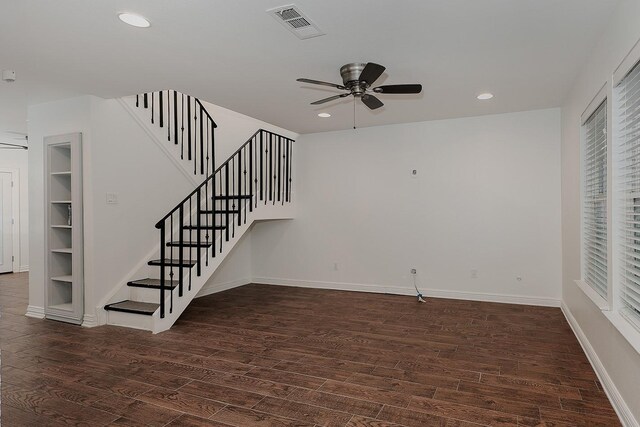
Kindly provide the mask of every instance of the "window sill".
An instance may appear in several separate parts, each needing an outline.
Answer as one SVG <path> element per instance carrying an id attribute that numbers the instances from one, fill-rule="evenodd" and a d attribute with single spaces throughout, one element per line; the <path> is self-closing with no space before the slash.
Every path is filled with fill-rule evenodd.
<path id="1" fill-rule="evenodd" d="M 609 311 L 611 308 L 607 300 L 602 297 L 598 293 L 582 280 L 575 280 L 576 285 L 584 292 L 587 296 L 600 310 L 605 311 Z"/>
<path id="2" fill-rule="evenodd" d="M 603 313 L 611 323 L 629 343 L 634 348 L 636 352 L 640 354 L 640 329 L 637 328 L 633 320 L 626 318 L 627 316 L 616 311 L 604 311 Z"/>

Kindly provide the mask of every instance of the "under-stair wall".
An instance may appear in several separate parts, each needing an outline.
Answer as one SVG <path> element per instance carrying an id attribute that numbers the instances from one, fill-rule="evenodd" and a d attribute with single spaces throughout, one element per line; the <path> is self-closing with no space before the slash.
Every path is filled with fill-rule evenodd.
<path id="1" fill-rule="evenodd" d="M 33 213 L 30 224 L 34 231 L 30 240 L 31 249 L 30 314 L 39 318 L 43 312 L 44 299 L 44 216 L 36 214 L 44 210 L 44 195 L 42 169 L 43 159 L 42 136 L 81 131 L 83 135 L 85 242 L 85 327 L 100 324 L 96 308 L 114 289 L 130 278 L 132 274 L 146 266 L 147 257 L 158 245 L 158 233 L 154 226 L 158 220 L 195 187 L 194 182 L 201 182 L 205 177 L 189 178 L 160 145 L 163 141 L 154 133 L 155 128 L 133 116 L 122 100 L 107 100 L 90 96 L 34 106 L 29 108 L 30 158 L 30 201 Z M 225 109 L 207 104 L 207 108 L 218 112 L 217 121 L 220 129 L 227 129 L 216 134 L 217 158 L 221 160 L 243 143 L 246 139 L 229 140 L 221 134 L 251 136 L 259 127 L 270 128 L 262 122 Z M 244 262 L 226 262 L 221 269 L 221 280 L 216 281 L 215 274 L 209 281 L 208 288 L 214 289 L 247 276 L 241 267 L 236 274 L 233 269 Z M 248 257 L 247 243 L 239 247 L 231 256 Z M 118 204 L 106 204 L 106 193 L 116 193 Z M 272 126 L 274 131 L 295 135 Z"/>

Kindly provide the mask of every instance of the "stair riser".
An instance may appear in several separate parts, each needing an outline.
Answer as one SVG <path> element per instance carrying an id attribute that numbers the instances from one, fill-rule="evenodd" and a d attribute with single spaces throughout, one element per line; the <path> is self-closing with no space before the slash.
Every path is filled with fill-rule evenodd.
<path id="1" fill-rule="evenodd" d="M 146 302 L 153 303 L 160 303 L 160 291 L 157 289 L 147 288 L 131 287 L 130 285 L 130 299 L 134 301 Z"/>
<path id="2" fill-rule="evenodd" d="M 107 311 L 107 322 L 109 325 L 122 326 L 137 329 L 153 331 L 153 316 L 142 315 L 138 314 L 115 311 Z"/>

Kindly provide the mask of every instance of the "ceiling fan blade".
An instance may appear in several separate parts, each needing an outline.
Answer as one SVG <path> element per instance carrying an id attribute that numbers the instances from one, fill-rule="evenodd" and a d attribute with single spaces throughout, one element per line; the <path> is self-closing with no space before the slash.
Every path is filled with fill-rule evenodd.
<path id="1" fill-rule="evenodd" d="M 364 67 L 364 68 L 360 75 L 359 80 L 361 81 L 365 81 L 368 85 L 372 85 L 382 74 L 386 69 L 384 66 L 370 62 Z"/>
<path id="2" fill-rule="evenodd" d="M 346 89 L 344 86 L 332 83 L 314 80 L 310 79 L 302 78 L 298 78 L 297 81 L 300 82 L 313 84 L 326 86 L 336 88 L 341 90 L 345 90 Z"/>
<path id="3" fill-rule="evenodd" d="M 369 108 L 369 109 L 374 110 L 383 106 L 384 104 L 376 97 L 372 95 L 364 94 L 361 98 L 363 103 Z"/>
<path id="4" fill-rule="evenodd" d="M 399 84 L 397 85 L 386 85 L 377 87 L 372 90 L 377 93 L 392 94 L 419 94 L 422 90 L 422 84 Z"/>
<path id="5" fill-rule="evenodd" d="M 23 149 L 27 150 L 28 148 L 27 146 L 19 145 L 15 144 L 3 143 L 0 142 L 0 149 Z"/>
<path id="6" fill-rule="evenodd" d="M 311 103 L 311 105 L 317 105 L 325 103 L 331 101 L 341 98 L 351 95 L 350 93 L 344 93 L 346 94 L 342 94 L 333 96 L 316 101 Z"/>

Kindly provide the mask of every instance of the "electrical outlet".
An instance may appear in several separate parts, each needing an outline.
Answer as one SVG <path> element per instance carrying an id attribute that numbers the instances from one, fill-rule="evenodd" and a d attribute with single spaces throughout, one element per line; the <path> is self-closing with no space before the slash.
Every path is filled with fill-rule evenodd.
<path id="1" fill-rule="evenodd" d="M 110 193 L 106 193 L 106 203 L 109 204 L 118 204 L 118 197 L 117 193 L 113 193 L 109 192 Z"/>
<path id="2" fill-rule="evenodd" d="M 471 269 L 470 273 L 470 277 L 473 279 L 476 279 L 478 276 L 478 270 L 476 269 Z"/>
<path id="3" fill-rule="evenodd" d="M 416 275 L 417 273 L 417 269 L 413 268 L 410 270 L 410 272 L 412 275 Z"/>

